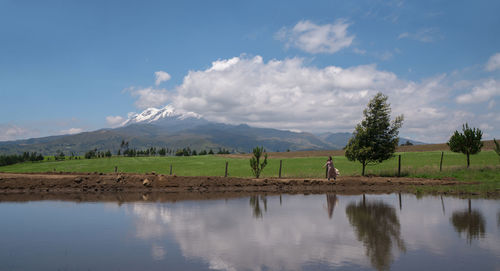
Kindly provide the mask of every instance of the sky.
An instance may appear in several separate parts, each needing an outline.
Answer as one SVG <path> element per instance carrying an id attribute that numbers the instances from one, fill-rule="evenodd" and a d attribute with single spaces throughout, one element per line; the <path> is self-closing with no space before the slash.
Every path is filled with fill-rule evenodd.
<path id="1" fill-rule="evenodd" d="M 402 114 L 405 119 L 400 136 L 430 143 L 445 143 L 455 130 L 461 130 L 463 123 L 482 129 L 484 139 L 500 138 L 500 1 L 492 1 L 247 1 L 22 1 L 0 0 L 0 141 L 74 133 L 117 127 L 131 115 L 150 107 L 160 108 L 170 104 L 180 112 L 194 112 L 211 121 L 317 133 L 328 132 L 352 132 L 369 100 L 379 91 L 388 96 L 393 118 Z"/>

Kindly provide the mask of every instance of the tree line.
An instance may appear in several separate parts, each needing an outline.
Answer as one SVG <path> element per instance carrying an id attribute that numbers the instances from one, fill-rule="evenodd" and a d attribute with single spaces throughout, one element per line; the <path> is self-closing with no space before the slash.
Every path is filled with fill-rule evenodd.
<path id="1" fill-rule="evenodd" d="M 224 148 L 220 148 L 216 153 L 213 149 L 199 151 L 193 150 L 189 147 L 185 147 L 181 149 L 173 149 L 164 147 L 160 148 L 152 147 L 144 149 L 129 148 L 129 141 L 122 140 L 119 148 L 116 154 L 117 156 L 134 157 L 164 156 L 170 155 L 174 156 L 191 156 L 202 155 L 225 154 L 230 154 L 230 151 Z M 99 151 L 95 148 L 86 152 L 84 156 L 86 159 L 103 158 L 108 158 L 113 156 L 110 150 L 104 151 Z"/>
<path id="2" fill-rule="evenodd" d="M 12 165 L 13 164 L 30 161 L 33 162 L 37 161 L 41 161 L 45 160 L 43 155 L 36 152 L 25 152 L 21 155 L 14 155 L 16 154 L 10 155 L 0 155 L 0 166 Z"/>

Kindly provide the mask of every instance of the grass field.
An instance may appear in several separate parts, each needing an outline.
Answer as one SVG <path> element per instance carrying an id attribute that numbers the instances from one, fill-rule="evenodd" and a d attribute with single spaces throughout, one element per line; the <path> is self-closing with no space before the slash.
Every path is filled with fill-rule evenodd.
<path id="1" fill-rule="evenodd" d="M 153 171 L 163 174 L 169 174 L 171 164 L 174 174 L 182 176 L 220 176 L 224 175 L 226 160 L 229 164 L 229 175 L 236 177 L 251 177 L 252 175 L 247 158 L 236 158 L 213 155 L 205 156 L 177 157 L 120 157 L 57 161 L 29 162 L 1 167 L 0 172 L 48 172 L 52 171 L 77 172 L 113 172 L 116 165 L 120 172 L 144 173 Z M 451 152 L 444 152 L 443 171 L 439 173 L 439 167 L 441 152 L 437 151 L 429 151 L 427 152 L 412 152 L 396 153 L 395 157 L 379 164 L 367 166 L 367 174 L 386 176 L 396 176 L 398 166 L 398 155 L 401 155 L 401 170 L 403 176 L 428 177 L 439 177 L 465 175 L 481 170 L 499 171 L 500 159 L 494 151 L 484 151 L 476 155 L 471 156 L 471 170 L 465 170 L 465 155 Z M 268 164 L 263 173 L 262 177 L 278 177 L 280 159 L 283 160 L 282 177 L 300 177 L 319 178 L 325 176 L 325 171 L 322 167 L 326 161 L 327 156 L 316 157 L 278 158 L 268 159 Z M 334 163 L 343 175 L 361 175 L 361 163 L 348 161 L 344 156 L 334 156 Z"/>

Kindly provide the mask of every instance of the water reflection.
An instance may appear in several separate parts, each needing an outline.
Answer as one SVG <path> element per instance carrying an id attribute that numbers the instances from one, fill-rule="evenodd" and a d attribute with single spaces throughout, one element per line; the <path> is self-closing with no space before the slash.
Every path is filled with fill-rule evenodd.
<path id="1" fill-rule="evenodd" d="M 333 215 L 334 208 L 338 201 L 337 196 L 336 194 L 326 194 L 327 204 L 327 210 L 329 219 L 331 219 Z"/>
<path id="2" fill-rule="evenodd" d="M 263 211 L 267 213 L 267 200 L 266 196 L 251 196 L 249 202 L 253 212 L 253 217 L 258 218 L 262 218 L 263 216 Z M 260 202 L 261 200 L 264 208 L 262 211 L 261 205 L 260 207 Z M 280 205 L 281 203 L 281 195 L 280 197 Z M 260 201 L 259 202 L 259 197 L 260 199 Z"/>
<path id="3" fill-rule="evenodd" d="M 472 210 L 471 205 L 471 201 L 469 198 L 468 203 L 468 209 L 461 211 L 453 212 L 451 219 L 450 219 L 456 231 L 460 234 L 465 233 L 467 240 L 470 245 L 473 239 L 479 239 L 480 237 L 484 237 L 485 231 L 485 221 L 483 216 L 480 211 L 476 209 Z"/>
<path id="4" fill-rule="evenodd" d="M 497 224 L 499 228 L 500 226 L 500 210 L 497 215 Z"/>
<path id="5" fill-rule="evenodd" d="M 354 227 L 358 240 L 363 242 L 366 249 L 367 256 L 369 256 L 372 266 L 378 270 L 388 270 L 393 260 L 391 252 L 393 241 L 401 251 L 405 252 L 406 250 L 400 231 L 400 224 L 394 208 L 380 201 L 367 202 L 364 194 L 363 199 L 357 203 L 351 203 L 346 207 L 346 211 L 350 224 Z"/>
<path id="6" fill-rule="evenodd" d="M 450 197 L 426 197 L 419 201 L 415 196 L 402 194 L 357 196 L 333 194 L 323 195 L 302 195 L 264 196 L 223 199 L 164 202 L 102 203 L 43 202 L 15 203 L 0 203 L 0 270 L 209 270 L 348 270 L 387 269 L 500 270 L 500 236 L 498 200 L 484 199 L 472 200 L 468 209 L 466 200 Z M 464 241 L 464 235 L 469 234 L 469 242 Z M 446 215 L 442 214 L 446 202 Z"/>

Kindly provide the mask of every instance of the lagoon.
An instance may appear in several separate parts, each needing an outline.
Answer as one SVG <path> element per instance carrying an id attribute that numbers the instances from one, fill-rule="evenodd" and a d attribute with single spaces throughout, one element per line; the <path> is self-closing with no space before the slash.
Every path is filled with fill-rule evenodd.
<path id="1" fill-rule="evenodd" d="M 144 197 L 145 201 L 127 202 L 91 202 L 57 201 L 0 202 L 0 270 L 388 270 L 500 270 L 500 201 L 492 199 L 463 199 L 455 197 L 433 196 L 418 197 L 412 194 L 354 195 L 321 194 L 307 195 L 285 195 L 250 195 L 236 198 L 166 202 L 155 201 Z"/>

